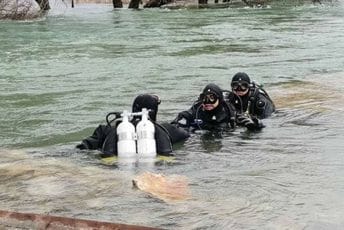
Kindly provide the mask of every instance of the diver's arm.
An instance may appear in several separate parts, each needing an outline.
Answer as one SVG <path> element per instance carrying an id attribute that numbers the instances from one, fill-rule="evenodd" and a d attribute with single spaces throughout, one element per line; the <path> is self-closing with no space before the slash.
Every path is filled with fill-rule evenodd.
<path id="1" fill-rule="evenodd" d="M 188 110 L 180 112 L 177 116 L 171 123 L 172 124 L 182 127 L 187 128 L 185 127 L 190 127 L 190 125 L 194 122 L 195 118 L 195 113 L 196 115 L 199 105 L 199 103 L 195 104 Z"/>
<path id="2" fill-rule="evenodd" d="M 172 144 L 174 144 L 178 142 L 182 141 L 188 138 L 190 135 L 185 129 L 181 128 L 176 125 L 168 123 L 162 123 L 160 126 L 167 132 L 170 138 Z"/>
<path id="3" fill-rule="evenodd" d="M 100 125 L 94 130 L 94 131 L 92 135 L 82 140 L 82 142 L 76 146 L 76 148 L 81 149 L 90 149 L 92 150 L 101 149 L 102 146 L 106 136 L 109 131 L 110 126 Z"/>
<path id="4" fill-rule="evenodd" d="M 255 114 L 251 114 L 255 116 L 256 116 L 260 119 L 263 119 L 269 117 L 275 111 L 275 107 L 274 104 L 270 98 L 265 95 L 261 93 L 257 97 L 257 99 L 254 106 L 255 106 L 254 111 Z"/>

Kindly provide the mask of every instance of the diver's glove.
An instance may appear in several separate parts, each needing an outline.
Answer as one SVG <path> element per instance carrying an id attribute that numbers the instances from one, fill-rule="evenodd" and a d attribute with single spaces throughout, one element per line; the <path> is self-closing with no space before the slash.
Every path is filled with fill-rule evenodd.
<path id="1" fill-rule="evenodd" d="M 259 130 L 265 126 L 263 124 L 258 118 L 254 117 L 246 116 L 242 114 L 241 114 L 237 116 L 237 123 L 240 125 L 245 126 L 248 130 L 253 131 Z"/>
<path id="2" fill-rule="evenodd" d="M 83 143 L 79 143 L 81 144 L 76 145 L 76 149 L 77 148 L 81 150 L 87 149 L 87 146 Z"/>
<path id="3" fill-rule="evenodd" d="M 253 126 L 247 127 L 248 129 L 252 131 L 256 130 L 260 130 L 266 126 L 262 123 L 261 119 L 260 121 L 257 117 L 253 117 L 251 118 L 254 124 Z"/>
<path id="4" fill-rule="evenodd" d="M 252 124 L 254 124 L 253 120 L 249 117 L 243 114 L 238 114 L 237 119 L 237 120 L 238 125 L 244 126 L 246 127 Z"/>

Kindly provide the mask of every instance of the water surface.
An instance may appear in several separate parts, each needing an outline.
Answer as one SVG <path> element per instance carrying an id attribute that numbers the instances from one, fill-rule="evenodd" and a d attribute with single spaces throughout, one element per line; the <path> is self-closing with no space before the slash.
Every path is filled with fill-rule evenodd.
<path id="1" fill-rule="evenodd" d="M 332 4 L 314 5 L 275 5 L 265 8 L 256 8 L 173 10 L 148 9 L 142 10 L 112 9 L 111 5 L 78 5 L 73 9 L 68 9 L 62 4 L 55 4 L 51 13 L 42 20 L 20 22 L 0 21 L 0 155 L 0 202 L 0 209 L 142 225 L 173 229 L 342 229 L 344 225 L 344 198 L 343 116 L 344 10 L 342 2 Z M 162 100 L 158 120 L 171 121 L 179 111 L 187 109 L 207 83 L 214 82 L 228 89 L 231 77 L 238 71 L 245 71 L 254 79 L 263 84 L 277 104 L 278 112 L 264 123 L 268 126 L 262 132 L 249 133 L 242 129 L 219 136 L 197 133 L 175 148 L 176 157 L 173 162 L 162 161 L 154 165 L 139 164 L 129 168 L 103 164 L 95 151 L 79 151 L 73 148 L 81 139 L 89 135 L 99 123 L 104 123 L 107 112 L 129 109 L 133 98 L 140 93 L 151 92 L 159 94 Z M 131 179 L 142 171 L 186 176 L 189 180 L 192 198 L 183 202 L 166 203 L 132 188 Z"/>

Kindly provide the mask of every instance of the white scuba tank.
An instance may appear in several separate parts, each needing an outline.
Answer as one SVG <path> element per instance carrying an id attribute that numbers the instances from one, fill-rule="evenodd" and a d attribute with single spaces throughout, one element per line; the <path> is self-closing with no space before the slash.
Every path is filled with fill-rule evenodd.
<path id="1" fill-rule="evenodd" d="M 148 119 L 148 113 L 147 109 L 143 108 L 142 111 L 142 117 L 141 121 L 137 124 L 136 128 L 137 138 L 137 152 L 139 157 L 142 158 L 151 158 L 156 156 L 157 155 L 156 150 L 155 129 L 155 127 L 153 123 L 149 120 Z"/>
<path id="2" fill-rule="evenodd" d="M 131 123 L 129 121 L 129 115 L 128 111 L 125 110 L 122 114 L 123 118 L 122 122 L 118 125 L 117 130 L 117 135 L 118 139 L 117 144 L 117 149 L 118 157 L 128 158 L 135 157 L 136 157 L 136 152 L 135 131 L 135 126 Z"/>

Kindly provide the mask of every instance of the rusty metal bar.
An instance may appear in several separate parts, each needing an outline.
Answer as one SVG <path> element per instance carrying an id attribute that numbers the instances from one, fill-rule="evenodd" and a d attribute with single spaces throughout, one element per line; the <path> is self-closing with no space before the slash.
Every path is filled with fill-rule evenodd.
<path id="1" fill-rule="evenodd" d="M 114 223 L 80 219 L 64 217 L 46 215 L 30 213 L 24 213 L 0 210 L 0 229 L 5 228 L 5 229 L 12 228 L 19 229 L 56 230 L 80 230 L 78 229 L 87 230 L 95 230 L 99 229 L 104 230 L 139 230 L 155 230 L 158 228 L 147 227 L 132 225 Z"/>

